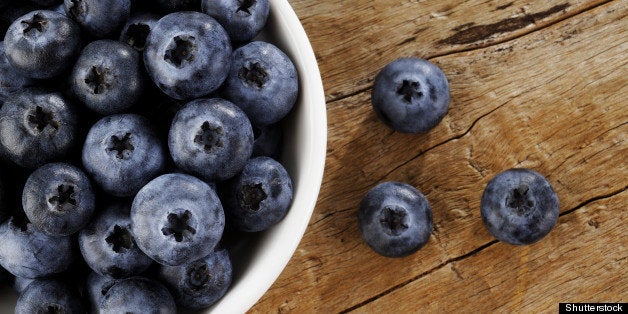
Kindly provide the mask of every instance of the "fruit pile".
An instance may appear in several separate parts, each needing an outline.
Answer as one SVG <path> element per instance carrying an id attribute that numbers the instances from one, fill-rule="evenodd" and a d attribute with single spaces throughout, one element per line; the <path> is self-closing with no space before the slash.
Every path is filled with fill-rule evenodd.
<path id="1" fill-rule="evenodd" d="M 172 313 L 179 307 L 196 310 L 209 307 L 225 294 L 231 282 L 233 270 L 226 242 L 240 233 L 264 231 L 283 219 L 292 204 L 292 178 L 278 160 L 281 150 L 282 122 L 296 103 L 299 87 L 296 69 L 289 57 L 273 44 L 255 39 L 265 26 L 270 11 L 268 0 L 31 0 L 0 3 L 0 94 L 0 278 L 9 278 L 19 295 L 15 313 L 53 312 L 68 313 L 91 311 L 112 313 L 145 312 Z"/>
<path id="2" fill-rule="evenodd" d="M 488 231 L 499 240 L 513 245 L 527 245 L 538 241 L 549 233 L 556 223 L 559 215 L 559 203 L 557 195 L 547 180 L 539 173 L 530 169 L 509 169 L 498 174 L 488 183 L 481 197 L 481 216 L 484 224 Z M 385 66 L 375 78 L 371 99 L 373 109 L 382 122 L 399 132 L 408 133 L 426 133 L 437 125 L 448 111 L 450 96 L 448 80 L 438 67 L 427 60 L 409 57 L 397 59 Z M 389 257 L 402 257 L 412 254 L 424 246 L 428 241 L 433 228 L 432 212 L 426 197 L 418 190 L 405 182 L 384 182 L 374 186 L 363 198 L 358 209 L 358 223 L 363 240 L 378 254 Z"/>

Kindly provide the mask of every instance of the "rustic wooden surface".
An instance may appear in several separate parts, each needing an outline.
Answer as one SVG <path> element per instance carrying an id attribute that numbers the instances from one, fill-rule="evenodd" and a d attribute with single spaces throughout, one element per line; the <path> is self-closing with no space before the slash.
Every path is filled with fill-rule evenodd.
<path id="1" fill-rule="evenodd" d="M 627 227 L 628 187 L 628 1 L 562 0 L 466 0 L 376 0 L 290 0 L 310 38 L 318 60 L 326 92 L 329 132 L 326 168 L 319 199 L 307 231 L 288 266 L 264 297 L 251 309 L 251 313 L 367 312 L 461 311 L 557 311 L 559 302 L 626 302 L 628 298 L 628 232 Z M 396 133 L 378 121 L 370 106 L 370 90 L 373 78 L 384 65 L 401 56 L 425 57 L 440 66 L 450 80 L 452 102 L 447 116 L 434 130 L 422 136 Z M 561 214 L 557 225 L 547 237 L 532 246 L 518 247 L 498 242 L 483 228 L 479 212 L 479 200 L 484 187 L 493 175 L 512 167 L 528 167 L 544 173 L 559 195 Z M 357 206 L 363 195 L 377 183 L 389 180 L 405 181 L 420 189 L 431 202 L 436 226 L 428 244 L 419 252 L 401 259 L 384 258 L 372 252 L 360 237 L 357 224 Z"/>

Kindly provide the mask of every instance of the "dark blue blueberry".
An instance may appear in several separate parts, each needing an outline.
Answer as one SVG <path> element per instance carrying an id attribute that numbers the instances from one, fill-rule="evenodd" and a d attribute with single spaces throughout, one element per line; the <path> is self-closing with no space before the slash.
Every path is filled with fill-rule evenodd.
<path id="1" fill-rule="evenodd" d="M 288 211 L 292 200 L 293 192 L 292 181 L 288 173 L 282 165 L 270 157 L 256 157 L 249 160 L 241 173 L 232 179 L 226 187 L 224 201 L 225 211 L 229 222 L 239 230 L 249 232 L 256 232 L 265 230 L 282 220 Z"/>
<path id="2" fill-rule="evenodd" d="M 46 234 L 57 236 L 65 236 L 75 233 L 88 224 L 92 217 L 95 207 L 95 195 L 88 177 L 78 168 L 66 163 L 49 163 L 38 168 L 29 176 L 24 187 L 22 197 L 22 205 L 27 216 L 33 225 Z"/>
<path id="3" fill-rule="evenodd" d="M 159 277 L 172 294 L 178 307 L 194 310 L 201 310 L 210 306 L 219 300 L 227 291 L 231 284 L 232 278 L 232 265 L 227 249 L 219 249 L 200 259 L 192 262 L 177 266 L 161 266 L 159 270 Z"/>
<path id="4" fill-rule="evenodd" d="M 142 52 L 145 48 L 147 37 L 161 16 L 151 13 L 144 12 L 139 14 L 132 15 L 125 24 L 120 34 L 119 41 L 126 43 L 138 51 Z"/>
<path id="5" fill-rule="evenodd" d="M 131 229 L 130 204 L 121 203 L 117 203 L 107 207 L 96 216 L 89 225 L 80 231 L 79 236 L 79 247 L 86 263 L 96 272 L 103 275 L 115 278 L 121 278 L 139 274 L 145 270 L 152 264 L 152 260 L 141 251 L 136 244 Z"/>
<path id="6" fill-rule="evenodd" d="M 103 297 L 107 292 L 114 284 L 121 279 L 116 279 L 106 276 L 101 275 L 95 272 L 90 272 L 87 277 L 85 283 L 85 287 L 86 301 L 89 303 L 90 313 L 97 313 L 99 305 Z"/>
<path id="7" fill-rule="evenodd" d="M 106 293 L 102 298 L 98 308 L 98 313 L 107 314 L 130 313 L 158 313 L 162 314 L 176 313 L 176 305 L 171 294 L 160 282 L 143 277 L 138 276 L 120 280 L 110 287 Z"/>
<path id="8" fill-rule="evenodd" d="M 76 252 L 72 238 L 68 236 L 55 237 L 47 235 L 40 231 L 27 221 L 13 217 L 0 225 L 0 265 L 17 277 L 34 278 L 41 277 L 61 272 L 67 269 L 75 258 Z"/>
<path id="9" fill-rule="evenodd" d="M 398 182 L 384 182 L 374 187 L 365 195 L 360 204 L 358 214 L 359 229 L 364 240 L 376 253 L 388 257 L 404 257 L 417 251 L 427 243 L 433 228 L 432 212 L 428 202 L 422 193 L 409 184 Z"/>
<path id="10" fill-rule="evenodd" d="M 80 31 L 78 26 L 71 20 L 63 15 L 53 11 L 45 10 L 38 10 L 26 14 L 14 21 L 7 31 L 4 38 L 5 52 L 7 59 L 12 66 L 23 75 L 34 78 L 42 79 L 55 77 L 70 68 L 80 50 Z"/>
<path id="11" fill-rule="evenodd" d="M 252 157 L 263 156 L 270 157 L 274 159 L 278 159 L 280 155 L 281 151 L 281 147 L 283 142 L 283 132 L 280 124 L 272 124 L 261 128 L 253 127 L 254 135 L 254 139 Z"/>
<path id="12" fill-rule="evenodd" d="M 94 124 L 88 134 L 83 147 L 82 158 L 83 164 L 86 170 L 104 191 L 115 196 L 132 196 L 143 186 L 163 171 L 166 160 L 165 149 L 146 118 L 135 114 L 119 114 L 104 117 Z"/>
<path id="13" fill-rule="evenodd" d="M 251 41 L 262 30 L 266 23 L 270 10 L 269 0 L 202 0 L 201 7 L 203 12 L 211 16 L 220 22 L 234 42 L 241 43 Z"/>
<path id="14" fill-rule="evenodd" d="M 10 94 L 26 87 L 31 86 L 35 83 L 35 80 L 21 74 L 17 71 L 14 68 L 9 62 L 6 57 L 5 53 L 4 42 L 0 42 L 0 106 L 7 98 Z"/>
<path id="15" fill-rule="evenodd" d="M 72 106 L 57 92 L 52 92 L 36 88 L 27 88 L 10 95 L 0 110 L 0 150 L 5 158 L 23 167 L 35 168 L 47 162 L 66 156 L 76 143 L 77 139 L 77 128 L 78 118 Z"/>
<path id="16" fill-rule="evenodd" d="M 169 132 L 168 141 L 171 155 L 176 165 L 183 170 L 200 176 L 210 181 L 224 180 L 232 177 L 242 170 L 247 160 L 251 157 L 254 138 L 252 127 L 245 113 L 232 103 L 223 99 L 215 98 L 211 99 L 200 99 L 189 102 L 176 113 Z"/>
<path id="17" fill-rule="evenodd" d="M 149 34 L 146 43 L 144 53 L 144 60 L 148 73 L 156 85 L 166 94 L 175 99 L 192 99 L 208 95 L 217 89 L 223 82 L 228 74 L 232 49 L 228 35 L 221 25 L 214 19 L 207 15 L 199 12 L 186 11 L 173 13 L 167 15 L 158 21 Z"/>
<path id="18" fill-rule="evenodd" d="M 192 10 L 197 12 L 200 8 L 200 0 L 155 0 L 156 5 L 162 10 L 166 12 L 187 11 Z"/>
<path id="19" fill-rule="evenodd" d="M 101 114 L 110 114 L 122 112 L 135 104 L 143 91 L 143 81 L 141 63 L 141 55 L 130 46 L 118 41 L 108 40 L 100 40 L 89 43 L 82 51 L 75 65 L 70 77 L 72 92 L 79 101 L 92 110 Z"/>
<path id="20" fill-rule="evenodd" d="M 208 255 L 214 248 L 222 236 L 225 220 L 223 207 L 215 191 L 206 183 L 192 176 L 184 174 L 165 174 L 151 181 L 138 192 L 133 201 L 131 213 L 132 229 L 137 244 L 142 251 L 162 265 L 174 266 L 193 261 Z"/>
<path id="21" fill-rule="evenodd" d="M 442 119 L 448 110 L 450 99 L 450 93 L 447 79 L 442 71 L 435 65 L 427 60 L 416 58 L 400 58 L 386 65 L 375 78 L 371 98 L 373 108 L 377 115 L 383 122 L 397 131 L 407 133 L 424 133 L 435 127 Z"/>
<path id="22" fill-rule="evenodd" d="M 32 281 L 20 295 L 15 306 L 15 314 L 50 313 L 78 314 L 86 312 L 84 306 L 78 292 L 71 287 L 65 282 L 58 279 L 37 279 Z"/>
<path id="23" fill-rule="evenodd" d="M 78 23 L 82 29 L 94 37 L 99 38 L 111 37 L 118 32 L 129 18 L 131 10 L 131 0 L 64 0 L 66 14 Z"/>
<path id="24" fill-rule="evenodd" d="M 278 122 L 290 112 L 298 98 L 299 84 L 296 68 L 288 56 L 278 48 L 270 43 L 259 41 L 254 41 L 236 49 L 233 53 L 231 67 L 224 88 L 225 97 L 244 110 L 254 126 L 260 127 Z"/>
<path id="25" fill-rule="evenodd" d="M 481 203 L 481 214 L 484 225 L 493 236 L 503 242 L 516 245 L 526 245 L 538 241 L 549 233 L 556 223 L 559 215 L 559 201 L 555 192 L 547 180 L 538 172 L 528 169 L 509 169 L 498 174 L 488 183 L 483 193 Z"/>

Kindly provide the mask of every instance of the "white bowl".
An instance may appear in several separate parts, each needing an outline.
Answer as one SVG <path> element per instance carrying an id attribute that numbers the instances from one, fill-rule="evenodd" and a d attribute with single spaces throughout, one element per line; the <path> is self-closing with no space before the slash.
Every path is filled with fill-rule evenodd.
<path id="1" fill-rule="evenodd" d="M 270 0 L 271 12 L 266 32 L 259 38 L 273 43 L 291 57 L 299 73 L 300 91 L 298 102 L 293 111 L 285 120 L 283 153 L 280 159 L 293 179 L 294 193 L 292 205 L 287 215 L 281 222 L 265 232 L 251 235 L 247 238 L 239 241 L 232 252 L 234 267 L 234 276 L 232 284 L 226 295 L 205 312 L 210 313 L 244 313 L 256 303 L 270 287 L 285 267 L 296 249 L 305 231 L 314 210 L 322 180 L 326 153 L 327 133 L 327 122 L 324 92 L 320 74 L 314 53 L 303 27 L 287 0 Z M 6 288 L 0 290 L 0 313 L 12 313 L 16 300 L 16 295 Z"/>

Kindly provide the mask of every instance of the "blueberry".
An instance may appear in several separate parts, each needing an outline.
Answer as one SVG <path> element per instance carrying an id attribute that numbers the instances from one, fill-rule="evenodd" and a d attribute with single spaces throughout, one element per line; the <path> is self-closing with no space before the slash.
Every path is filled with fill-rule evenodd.
<path id="1" fill-rule="evenodd" d="M 282 220 L 288 211 L 292 200 L 293 192 L 292 181 L 288 173 L 280 163 L 269 157 L 256 157 L 249 160 L 241 173 L 232 179 L 227 186 L 223 199 L 226 213 L 229 223 L 233 224 L 237 229 L 248 232 L 256 232 L 265 230 Z"/>
<path id="2" fill-rule="evenodd" d="M 90 43 L 84 48 L 75 64 L 70 77 L 72 92 L 79 101 L 92 110 L 102 114 L 110 114 L 122 112 L 135 104 L 143 91 L 143 82 L 140 53 L 128 45 L 117 41 L 109 40 L 98 40 Z"/>
<path id="3" fill-rule="evenodd" d="M 160 282 L 143 277 L 138 276 L 117 281 L 114 285 L 110 287 L 106 293 L 102 298 L 98 308 L 98 313 L 107 314 L 130 313 L 176 313 L 176 306 L 172 296 L 166 288 Z"/>
<path id="4" fill-rule="evenodd" d="M 177 266 L 161 266 L 159 270 L 159 277 L 172 294 L 178 307 L 194 310 L 201 310 L 210 306 L 219 300 L 227 291 L 230 286 L 232 279 L 232 265 L 227 249 L 218 249 L 205 257 L 192 262 Z"/>
<path id="5" fill-rule="evenodd" d="M 287 55 L 278 48 L 270 43 L 259 41 L 254 41 L 236 49 L 233 53 L 231 67 L 224 88 L 225 97 L 244 110 L 250 119 L 252 124 L 259 127 L 275 123 L 287 115 L 293 107 L 297 99 L 299 87 L 298 75 L 295 66 Z"/>
<path id="6" fill-rule="evenodd" d="M 180 168 L 186 171 L 200 176 L 211 181 L 224 180 L 234 176 L 243 168 L 252 153 L 253 141 L 253 131 L 245 113 L 232 103 L 223 99 L 214 98 L 212 99 L 200 99 L 189 102 L 176 113 L 170 129 L 168 139 L 168 143 L 174 163 Z"/>
<path id="7" fill-rule="evenodd" d="M 131 0 L 64 0 L 66 14 L 78 23 L 82 29 L 94 37 L 99 38 L 111 37 L 117 33 L 129 18 L 131 10 Z"/>
<path id="8" fill-rule="evenodd" d="M 120 34 L 119 40 L 129 45 L 138 51 L 142 52 L 145 48 L 147 38 L 150 32 L 154 27 L 160 18 L 160 16 L 152 13 L 143 13 L 132 15 L 125 24 Z"/>
<path id="9" fill-rule="evenodd" d="M 427 200 L 421 192 L 409 184 L 398 182 L 383 182 L 373 188 L 365 195 L 360 204 L 358 214 L 359 229 L 365 242 L 378 254 L 388 257 L 403 257 L 414 253 L 427 243 L 433 228 L 433 221 L 431 209 Z"/>
<path id="10" fill-rule="evenodd" d="M 57 236 L 65 236 L 75 233 L 88 224 L 95 210 L 95 195 L 88 177 L 78 168 L 66 163 L 49 163 L 38 168 L 29 176 L 24 187 L 22 197 L 22 205 L 27 216 L 33 225 L 46 234 Z"/>
<path id="11" fill-rule="evenodd" d="M 144 185 L 164 170 L 166 160 L 165 149 L 146 118 L 135 114 L 118 114 L 104 117 L 94 124 L 89 131 L 83 147 L 82 156 L 83 164 L 86 170 L 104 191 L 115 196 L 132 196 Z"/>
<path id="12" fill-rule="evenodd" d="M 78 313 L 84 313 L 84 306 L 78 292 L 73 289 L 65 282 L 58 279 L 37 279 L 32 281 L 20 295 L 15 306 L 15 314 L 46 313 L 64 313 L 69 314 Z"/>
<path id="13" fill-rule="evenodd" d="M 86 301 L 89 303 L 90 313 L 98 313 L 98 307 L 103 297 L 112 286 L 121 279 L 116 279 L 106 276 L 101 275 L 95 272 L 90 272 L 87 277 L 85 283 L 85 287 Z"/>
<path id="14" fill-rule="evenodd" d="M 152 260 L 141 251 L 136 244 L 131 229 L 130 204 L 122 203 L 116 203 L 107 207 L 96 216 L 88 226 L 80 231 L 79 236 L 79 247 L 85 261 L 93 270 L 99 274 L 114 278 L 121 278 L 139 274 L 144 271 L 152 264 Z"/>
<path id="15" fill-rule="evenodd" d="M 254 135 L 254 139 L 252 157 L 265 156 L 270 157 L 274 159 L 278 159 L 280 155 L 282 146 L 283 132 L 281 126 L 278 124 L 272 124 L 260 128 L 256 127 L 253 127 Z"/>
<path id="16" fill-rule="evenodd" d="M 4 42 L 0 42 L 0 106 L 7 98 L 10 94 L 26 87 L 34 85 L 35 80 L 21 74 L 17 71 L 14 68 L 9 62 L 5 54 Z"/>
<path id="17" fill-rule="evenodd" d="M 72 238 L 68 236 L 52 237 L 40 231 L 27 221 L 14 216 L 0 225 L 0 265 L 17 277 L 34 278 L 41 277 L 61 272 L 67 269 L 76 256 L 76 252 Z"/>
<path id="18" fill-rule="evenodd" d="M 144 62 L 149 75 L 157 86 L 166 94 L 175 99 L 192 99 L 208 95 L 217 89 L 223 82 L 228 74 L 232 49 L 228 35 L 221 25 L 214 19 L 207 15 L 199 12 L 186 11 L 169 14 L 160 19 L 150 32 L 147 39 L 144 52 Z"/>
<path id="19" fill-rule="evenodd" d="M 60 93 L 37 88 L 28 88 L 11 94 L 0 110 L 0 150 L 4 157 L 23 167 L 35 168 L 47 162 L 66 156 L 76 143 L 77 139 L 77 128 L 78 118 L 73 108 Z"/>
<path id="20" fill-rule="evenodd" d="M 513 245 L 527 245 L 538 241 L 549 233 L 556 223 L 559 215 L 559 200 L 551 185 L 542 175 L 532 169 L 511 169 L 504 171 L 493 177 L 484 190 L 481 201 L 481 214 L 484 225 L 492 235 L 499 240 Z"/>
<path id="21" fill-rule="evenodd" d="M 203 12 L 211 16 L 221 23 L 233 41 L 239 43 L 251 41 L 257 35 L 258 35 L 265 25 L 270 11 L 269 0 L 202 0 L 201 7 Z"/>
<path id="22" fill-rule="evenodd" d="M 199 179 L 189 175 L 176 173 L 162 175 L 151 181 L 138 192 L 133 201 L 131 210 L 132 230 L 137 244 L 143 252 L 161 264 L 173 266 L 196 260 L 209 254 L 214 248 L 222 236 L 225 219 L 222 205 L 215 192 L 210 186 Z"/>
<path id="23" fill-rule="evenodd" d="M 375 78 L 371 98 L 374 111 L 383 122 L 397 131 L 407 133 L 424 133 L 435 127 L 442 119 L 448 110 L 450 99 L 449 85 L 444 73 L 435 65 L 427 60 L 416 58 L 400 58 L 386 65 Z"/>
<path id="24" fill-rule="evenodd" d="M 7 31 L 4 38 L 5 52 L 7 59 L 12 66 L 23 75 L 38 79 L 52 78 L 59 75 L 71 66 L 80 49 L 80 31 L 78 26 L 71 20 L 63 15 L 53 11 L 45 10 L 38 10 L 26 14 L 13 22 Z"/>

